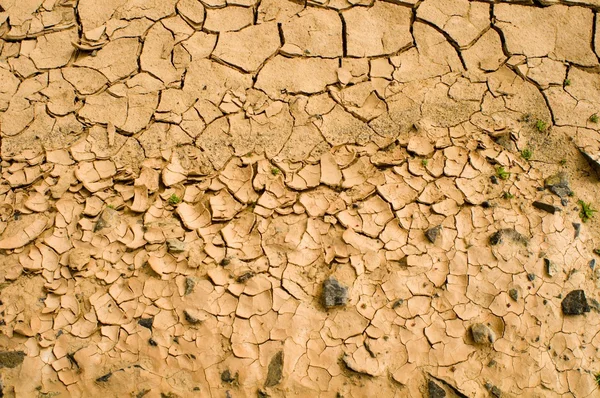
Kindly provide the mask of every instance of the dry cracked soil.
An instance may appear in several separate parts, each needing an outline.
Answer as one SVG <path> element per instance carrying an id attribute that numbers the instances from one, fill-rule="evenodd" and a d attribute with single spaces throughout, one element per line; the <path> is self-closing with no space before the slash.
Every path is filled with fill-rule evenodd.
<path id="1" fill-rule="evenodd" d="M 600 169 L 600 0 L 489 1 L 441 0 L 0 0 L 0 397 L 274 397 L 600 397 L 600 224 L 594 210 L 600 207 L 598 173 Z"/>

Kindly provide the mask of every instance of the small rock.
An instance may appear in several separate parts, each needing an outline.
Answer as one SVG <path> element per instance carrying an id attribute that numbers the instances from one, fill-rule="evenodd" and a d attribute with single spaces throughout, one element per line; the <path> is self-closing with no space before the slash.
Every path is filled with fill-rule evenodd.
<path id="1" fill-rule="evenodd" d="M 236 282 L 240 283 L 244 283 L 248 281 L 250 279 L 255 276 L 255 273 L 251 271 L 248 271 L 244 273 L 236 278 Z"/>
<path id="2" fill-rule="evenodd" d="M 596 172 L 596 173 L 600 174 L 600 162 L 590 155 L 581 148 L 579 148 L 580 151 L 584 157 Z"/>
<path id="3" fill-rule="evenodd" d="M 446 393 L 444 389 L 443 389 L 437 384 L 431 380 L 429 380 L 428 383 L 428 397 L 431 398 L 442 398 L 446 397 Z"/>
<path id="4" fill-rule="evenodd" d="M 438 226 L 428 229 L 425 233 L 425 234 L 427 238 L 431 243 L 435 243 L 436 240 L 440 233 L 442 228 L 441 225 L 438 225 Z"/>
<path id="5" fill-rule="evenodd" d="M 189 277 L 186 277 L 185 282 L 185 288 L 184 295 L 186 296 L 192 293 L 194 289 L 195 285 L 195 280 Z"/>
<path id="6" fill-rule="evenodd" d="M 490 178 L 490 180 L 492 184 L 497 185 L 499 183 L 498 178 L 494 175 L 493 174 Z"/>
<path id="7" fill-rule="evenodd" d="M 511 288 L 508 293 L 511 299 L 515 301 L 518 301 L 519 297 L 519 293 L 518 289 L 514 288 Z"/>
<path id="8" fill-rule="evenodd" d="M 118 217 L 118 213 L 114 208 L 106 207 L 100 215 L 94 228 L 94 232 L 100 231 L 105 228 L 109 228 L 115 226 L 117 223 Z"/>
<path id="9" fill-rule="evenodd" d="M 176 253 L 180 253 L 185 251 L 186 243 L 177 239 L 167 239 L 167 241 L 166 241 L 169 252 Z"/>
<path id="10" fill-rule="evenodd" d="M 506 229 L 502 229 L 498 231 L 491 235 L 489 239 L 490 245 L 497 245 L 503 242 L 505 237 L 509 238 L 516 243 L 519 243 L 527 246 L 528 242 L 528 239 L 513 229 L 507 228 Z"/>
<path id="11" fill-rule="evenodd" d="M 560 208 L 558 208 L 552 205 L 542 202 L 536 201 L 534 203 L 533 201 L 533 206 L 538 209 L 545 211 L 551 214 L 553 214 L 558 211 L 560 211 Z"/>
<path id="12" fill-rule="evenodd" d="M 338 306 L 342 306 L 346 305 L 348 299 L 347 294 L 347 287 L 342 286 L 335 278 L 331 277 L 324 281 L 323 284 L 322 299 L 324 306 L 328 308 Z"/>
<path id="13" fill-rule="evenodd" d="M 550 189 L 553 187 L 563 187 L 568 188 L 569 186 L 569 182 L 568 177 L 566 173 L 562 171 L 558 173 L 545 179 L 544 184 L 546 188 Z"/>
<path id="14" fill-rule="evenodd" d="M 555 263 L 551 262 L 549 259 L 545 258 L 544 257 L 544 262 L 545 270 L 547 274 L 549 277 L 553 277 L 558 272 L 558 268 Z"/>
<path id="15" fill-rule="evenodd" d="M 191 324 L 196 324 L 201 323 L 201 321 L 197 316 L 193 315 L 190 311 L 186 310 L 184 310 L 183 313 L 186 321 Z"/>
<path id="16" fill-rule="evenodd" d="M 565 206 L 565 202 L 569 203 L 567 199 L 571 192 L 569 185 L 568 175 L 564 172 L 560 172 L 556 174 L 547 178 L 544 183 L 544 186 L 552 192 L 561 198 L 561 203 Z"/>
<path id="17" fill-rule="evenodd" d="M 222 372 L 220 377 L 222 382 L 225 383 L 230 383 L 230 384 L 236 381 L 238 374 L 237 376 L 237 372 L 235 376 L 233 376 L 228 368 L 226 370 Z"/>
<path id="18" fill-rule="evenodd" d="M 69 268 L 79 271 L 85 268 L 89 263 L 91 258 L 89 253 L 87 249 L 81 248 L 76 248 L 71 250 L 69 254 L 68 262 Z"/>
<path id="19" fill-rule="evenodd" d="M 139 325 L 148 329 L 152 329 L 153 321 L 155 319 L 151 318 L 142 318 L 138 320 L 138 323 Z"/>
<path id="20" fill-rule="evenodd" d="M 20 365 L 24 361 L 25 353 L 22 351 L 0 351 L 0 368 L 14 368 Z"/>
<path id="21" fill-rule="evenodd" d="M 527 276 L 528 280 L 530 281 L 534 281 L 536 279 L 536 275 L 532 273 L 528 273 Z"/>
<path id="22" fill-rule="evenodd" d="M 501 391 L 498 387 L 494 385 L 489 382 L 486 382 L 484 386 L 490 393 L 494 398 L 499 398 L 502 396 L 502 392 Z"/>
<path id="23" fill-rule="evenodd" d="M 578 289 L 580 290 L 574 290 L 567 294 L 563 300 L 561 304 L 563 314 L 568 315 L 581 315 L 587 312 L 590 312 L 590 308 L 585 295 L 585 291 Z"/>
<path id="24" fill-rule="evenodd" d="M 471 333 L 476 344 L 491 344 L 495 342 L 496 337 L 494 332 L 486 325 L 479 323 L 477 323 L 471 326 Z"/>
<path id="25" fill-rule="evenodd" d="M 588 263 L 589 267 L 593 270 L 592 271 L 595 269 L 596 261 L 597 260 L 593 259 Z"/>
<path id="26" fill-rule="evenodd" d="M 268 369 L 267 377 L 265 382 L 264 387 L 272 387 L 280 383 L 283 375 L 283 368 L 284 360 L 283 351 L 278 351 L 272 358 L 269 364 Z"/>
<path id="27" fill-rule="evenodd" d="M 572 224 L 574 228 L 575 234 L 574 233 L 574 238 L 578 238 L 581 230 L 581 224 L 579 223 L 572 223 Z"/>

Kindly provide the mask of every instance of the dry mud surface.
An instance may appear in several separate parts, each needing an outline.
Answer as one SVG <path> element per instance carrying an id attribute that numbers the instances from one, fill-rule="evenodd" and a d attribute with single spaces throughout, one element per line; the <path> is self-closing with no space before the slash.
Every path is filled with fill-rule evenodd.
<path id="1" fill-rule="evenodd" d="M 0 0 L 0 102 L 1 126 L 0 229 L 0 397 L 599 397 L 600 293 L 599 223 L 593 213 L 581 214 L 582 203 L 600 207 L 598 180 L 600 85 L 598 0 L 523 2 L 315 0 L 304 2 L 279 0 Z"/>

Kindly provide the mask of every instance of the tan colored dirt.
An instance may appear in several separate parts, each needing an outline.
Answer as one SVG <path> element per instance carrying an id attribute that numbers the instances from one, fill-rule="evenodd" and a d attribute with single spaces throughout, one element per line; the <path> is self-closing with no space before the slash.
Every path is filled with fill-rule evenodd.
<path id="1" fill-rule="evenodd" d="M 0 0 L 0 397 L 593 397 L 600 396 L 600 223 L 593 211 L 581 215 L 583 205 L 600 208 L 597 170 L 600 166 L 600 35 L 596 1 L 491 2 L 460 0 Z"/>

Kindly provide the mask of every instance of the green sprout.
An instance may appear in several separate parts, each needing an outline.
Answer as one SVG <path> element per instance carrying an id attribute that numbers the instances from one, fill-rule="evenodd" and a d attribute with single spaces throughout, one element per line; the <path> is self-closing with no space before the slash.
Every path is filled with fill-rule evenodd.
<path id="1" fill-rule="evenodd" d="M 585 203 L 584 201 L 580 200 L 579 199 L 578 203 L 581 207 L 581 211 L 580 211 L 579 215 L 581 219 L 584 223 L 591 219 L 596 211 L 598 210 L 592 208 L 591 203 Z"/>
<path id="2" fill-rule="evenodd" d="M 114 209 L 114 205 L 110 204 L 109 204 L 106 206 L 110 209 Z"/>
<path id="3" fill-rule="evenodd" d="M 421 163 L 423 167 L 426 167 L 428 164 L 428 159 L 422 159 Z"/>
<path id="4" fill-rule="evenodd" d="M 533 154 L 532 150 L 528 149 L 530 148 L 526 148 L 521 152 L 521 156 L 526 160 L 530 160 Z"/>
<path id="5" fill-rule="evenodd" d="M 593 249 L 593 253 L 600 256 L 600 249 L 596 248 L 597 249 Z"/>
<path id="6" fill-rule="evenodd" d="M 504 200 L 505 199 L 513 199 L 515 197 L 514 194 L 508 193 L 510 192 L 503 192 L 502 196 Z"/>
<path id="7" fill-rule="evenodd" d="M 279 175 L 281 171 L 280 170 L 280 169 L 276 167 L 272 167 L 271 169 L 271 173 L 274 177 L 275 176 Z"/>
<path id="8" fill-rule="evenodd" d="M 507 172 L 503 166 L 501 166 L 496 169 L 496 170 L 498 177 L 503 180 L 507 180 L 509 178 L 510 174 L 511 173 Z"/>
<path id="9" fill-rule="evenodd" d="M 597 114 L 596 113 L 594 114 L 589 117 L 589 121 L 593 123 L 598 123 L 598 121 L 599 119 Z"/>
<path id="10" fill-rule="evenodd" d="M 174 193 L 168 199 L 168 203 L 172 205 L 175 205 L 181 202 L 181 198 Z"/>
<path id="11" fill-rule="evenodd" d="M 567 78 L 564 81 L 564 86 L 570 86 L 571 84 L 571 80 Z"/>
<path id="12" fill-rule="evenodd" d="M 535 124 L 535 128 L 540 132 L 545 132 L 548 126 L 547 127 L 547 123 L 542 120 L 540 120 L 538 119 Z"/>
<path id="13" fill-rule="evenodd" d="M 595 374 L 595 379 L 596 383 L 600 388 L 600 372 L 599 372 Z"/>
<path id="14" fill-rule="evenodd" d="M 567 160 L 563 158 L 564 159 L 562 159 L 559 161 L 560 165 L 564 166 L 567 162 Z"/>

